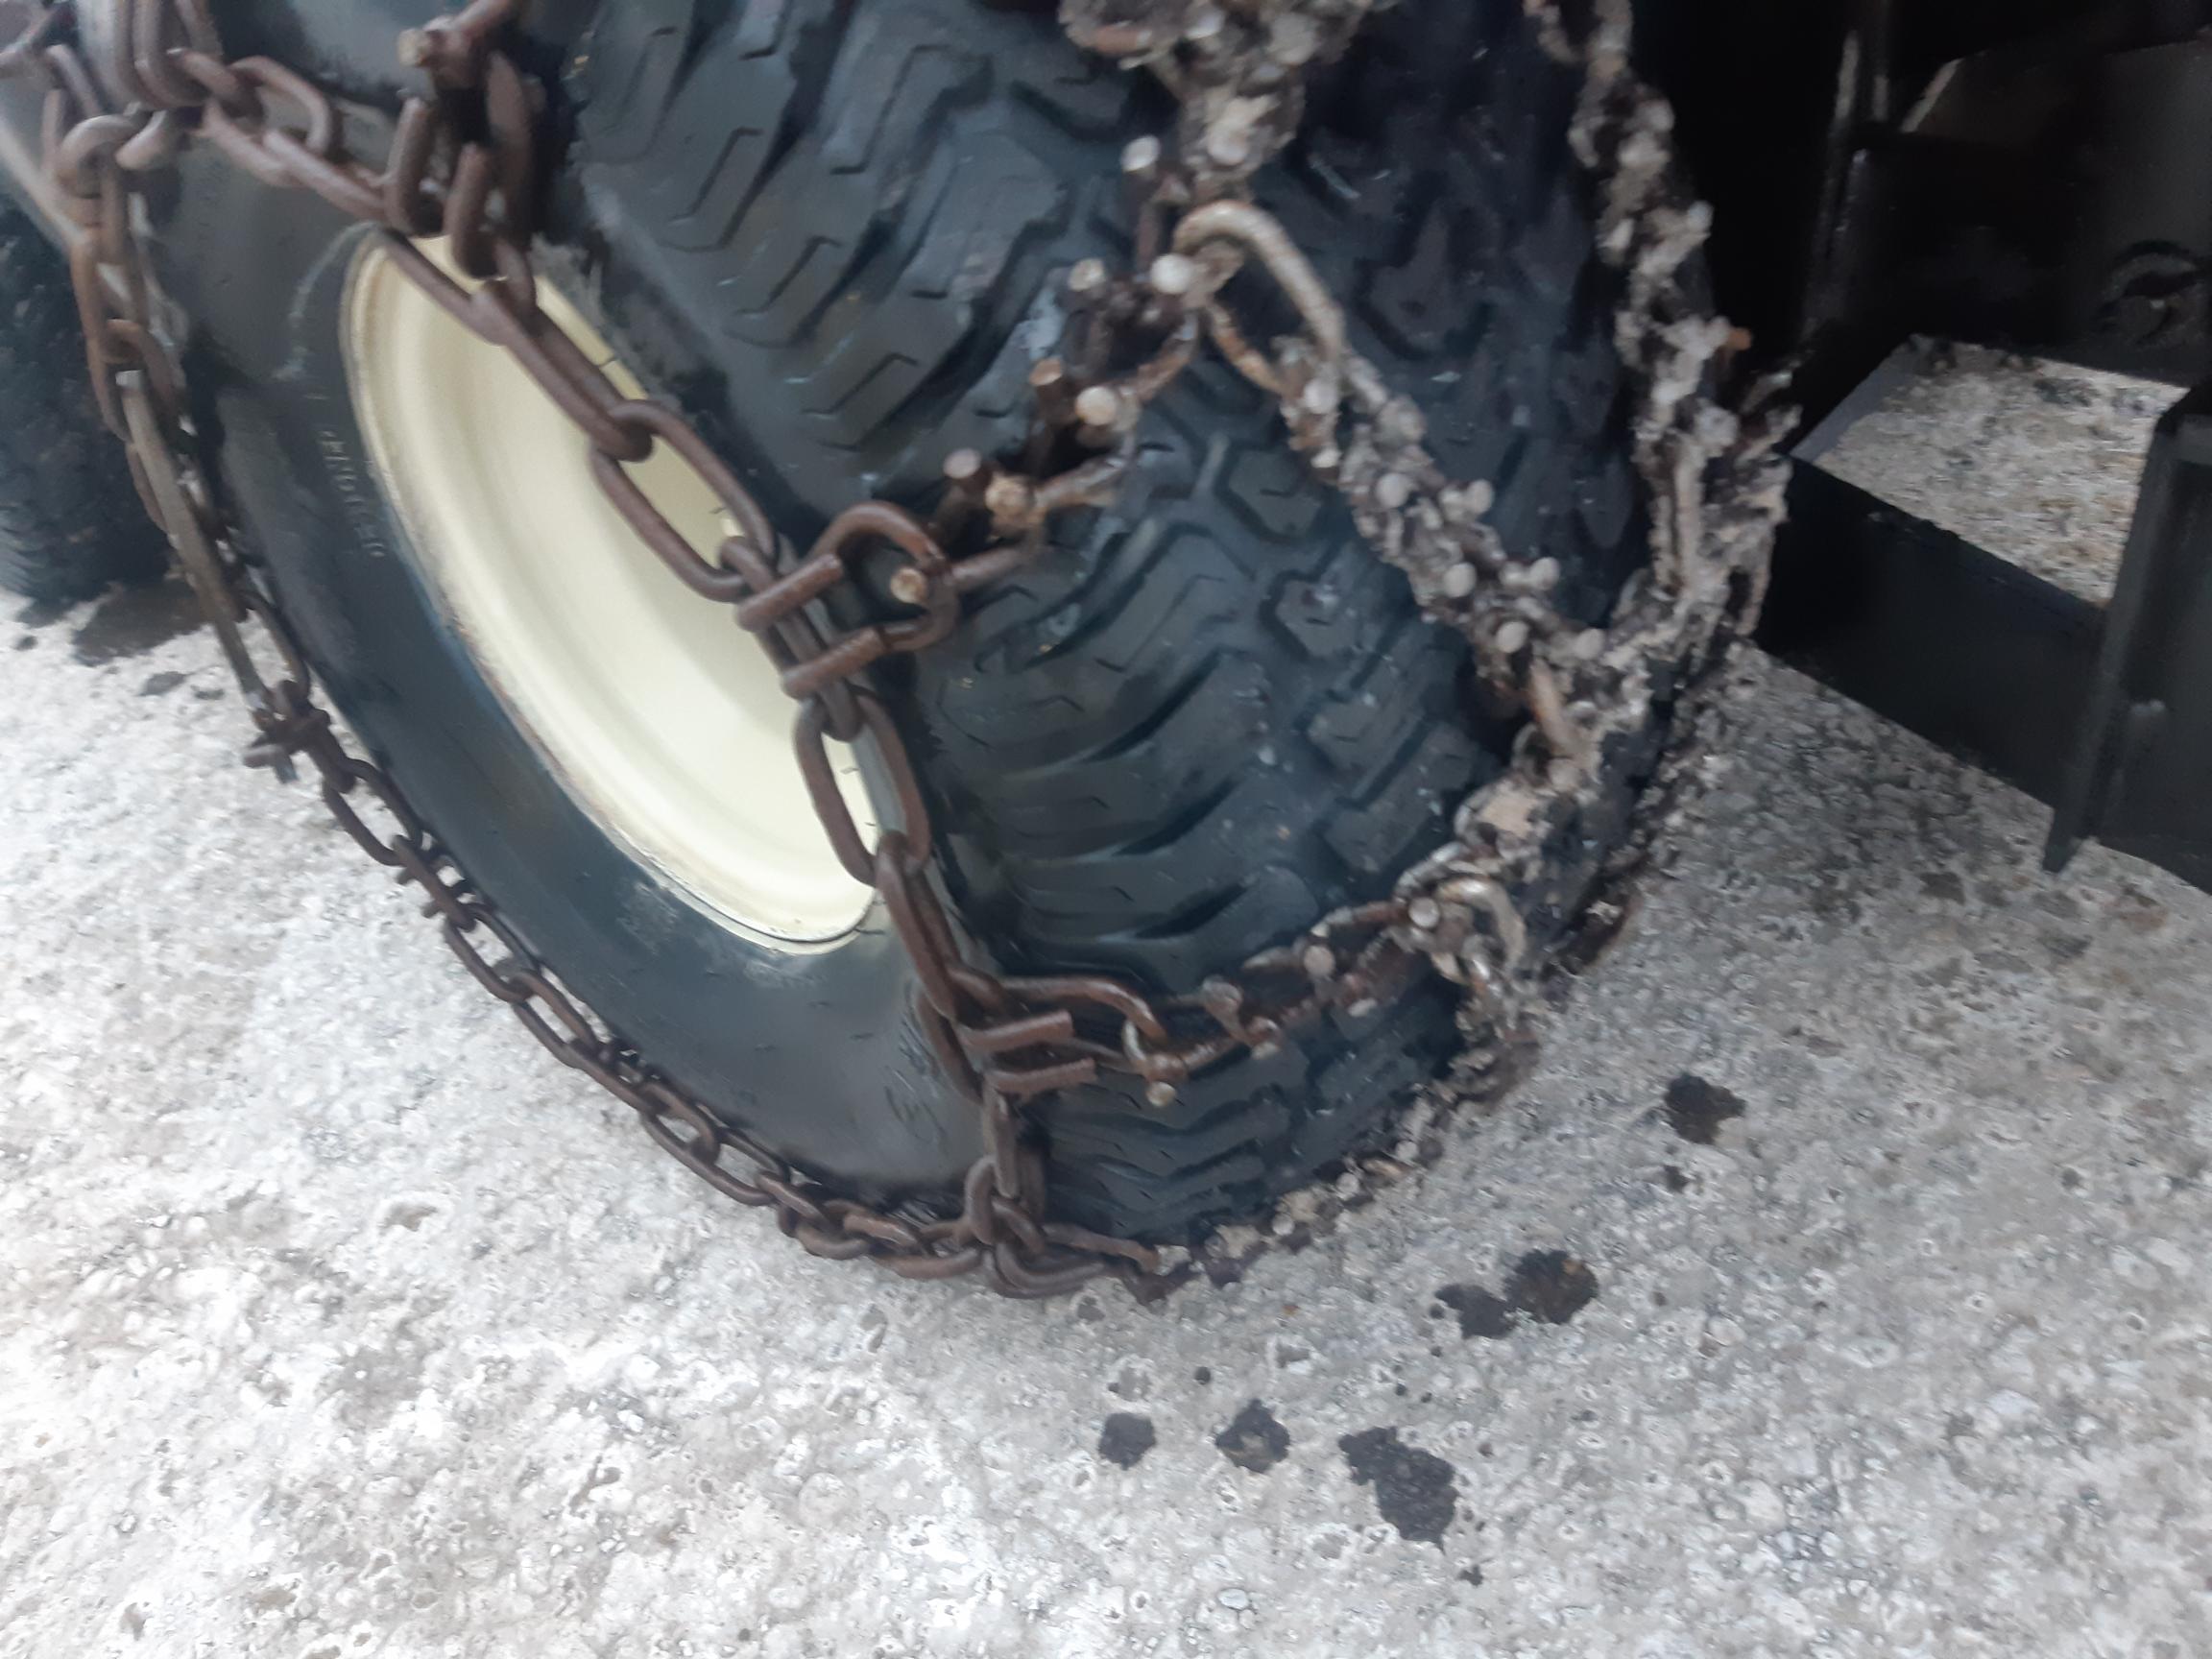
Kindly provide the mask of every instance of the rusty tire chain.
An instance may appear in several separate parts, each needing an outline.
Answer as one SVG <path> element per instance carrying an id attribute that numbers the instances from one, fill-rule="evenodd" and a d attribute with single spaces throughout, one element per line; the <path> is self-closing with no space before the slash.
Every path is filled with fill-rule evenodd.
<path id="1" fill-rule="evenodd" d="M 247 759 L 286 772 L 295 755 L 315 766 L 327 805 L 369 854 L 422 888 L 454 953 L 550 1051 L 630 1104 L 656 1141 L 727 1196 L 778 1211 L 781 1227 L 818 1256 L 868 1259 L 915 1279 L 982 1272 L 1009 1295 L 1056 1294 L 1109 1270 L 1133 1279 L 1159 1271 L 1158 1252 L 1048 1219 L 1043 1153 L 1025 1135 L 1021 1104 L 1115 1070 L 1137 1075 L 1158 1106 L 1192 1072 L 1244 1051 L 1264 1053 L 1334 1007 L 1361 1015 L 1429 962 L 1479 993 L 1489 1031 L 1503 1030 L 1526 938 L 1497 835 L 1477 854 L 1465 825 L 1492 791 L 1462 807 L 1459 842 L 1410 873 L 1390 900 L 1342 909 L 1188 997 L 1156 1000 L 1102 975 L 1001 977 L 968 963 L 935 880 L 931 829 L 917 777 L 888 713 L 860 678 L 874 661 L 935 644 L 958 623 L 961 596 L 1037 559 L 1054 515 L 1105 500 L 1129 458 L 1141 414 L 1210 340 L 1244 373 L 1278 397 L 1307 463 L 1343 490 L 1377 550 L 1407 571 L 1429 614 L 1465 629 L 1532 717 L 1509 778 L 1569 810 L 1596 778 L 1599 742 L 1643 708 L 1633 694 L 1665 650 L 1712 643 L 1721 627 L 1710 586 L 1688 583 L 1698 527 L 1682 525 L 1626 642 L 1566 628 L 1543 603 L 1557 569 L 1513 563 L 1481 520 L 1487 491 L 1451 485 L 1420 448 L 1419 418 L 1345 342 L 1341 314 L 1278 225 L 1248 200 L 1249 179 L 1297 130 L 1305 66 L 1341 52 L 1372 0 L 1246 0 L 1235 14 L 1184 0 L 1097 17 L 1098 0 L 1069 0 L 1063 19 L 1077 43 L 1158 72 L 1182 104 L 1177 156 L 1140 139 L 1124 159 L 1138 207 L 1138 276 L 1121 279 L 1086 260 L 1069 277 L 1078 306 L 1068 355 L 1036 366 L 1038 420 L 1017 469 L 964 451 L 947 462 L 948 493 L 929 522 L 882 501 L 840 513 L 802 560 L 780 559 L 766 516 L 693 428 L 665 404 L 625 399 L 538 306 L 530 250 L 539 93 L 495 43 L 519 0 L 481 0 L 401 38 L 401 57 L 427 73 L 431 92 L 405 102 L 381 170 L 347 154 L 337 108 L 320 88 L 269 59 L 226 60 L 200 0 L 120 0 L 107 84 L 128 91 L 127 113 L 108 108 L 57 5 L 0 55 L 0 71 L 43 75 L 45 159 L 84 232 L 71 262 L 99 404 L 210 617 L 261 733 Z M 196 134 L 268 185 L 308 189 L 380 232 L 402 272 L 476 334 L 510 350 L 588 438 L 596 480 L 659 556 L 703 598 L 726 604 L 770 654 L 799 709 L 797 750 L 824 828 L 849 872 L 877 890 L 919 974 L 922 1020 L 943 1065 L 982 1117 L 986 1150 L 966 1180 L 958 1217 L 897 1214 L 839 1196 L 715 1118 L 594 1022 L 465 878 L 382 770 L 347 753 L 266 593 L 223 535 L 192 466 L 189 422 L 132 206 L 140 182 Z M 665 521 L 623 469 L 666 443 L 714 492 L 738 528 L 708 561 Z M 899 822 L 870 850 L 836 789 L 824 744 L 868 733 L 898 795 Z M 885 587 L 908 615 L 833 635 L 819 624 L 817 602 L 853 577 L 854 555 L 886 544 L 904 557 Z M 1264 350 L 1245 338 L 1221 292 L 1250 263 L 1267 272 L 1305 321 L 1304 332 Z M 281 671 L 264 679 L 241 631 L 250 616 L 273 640 Z M 445 275 L 414 244 L 440 233 L 474 290 Z M 357 806 L 357 792 L 383 808 L 381 832 Z"/>
<path id="2" fill-rule="evenodd" d="M 1045 422 L 1031 450 L 1053 470 L 1001 473 L 968 453 L 950 461 L 947 499 L 930 524 L 886 502 L 866 502 L 836 516 L 803 560 L 779 562 L 774 533 L 752 496 L 673 408 L 625 397 L 539 306 L 530 247 L 540 179 L 533 145 L 541 99 L 496 42 L 519 0 L 482 0 L 400 38 L 401 59 L 428 75 L 430 93 L 406 100 L 381 169 L 349 155 L 337 106 L 304 77 L 264 57 L 227 60 L 201 0 L 117 0 L 112 52 L 94 71 L 59 4 L 0 55 L 0 71 L 44 78 L 43 159 L 81 230 L 70 263 L 102 416 L 125 445 L 144 505 L 169 537 L 242 686 L 260 735 L 246 758 L 284 773 L 304 757 L 337 820 L 371 856 L 422 889 L 450 949 L 547 1049 L 633 1107 L 654 1139 L 717 1190 L 743 1204 L 776 1208 L 782 1230 L 824 1258 L 866 1257 L 912 1279 L 981 1272 L 1009 1295 L 1058 1294 L 1107 1271 L 1156 1271 L 1153 1250 L 1047 1218 L 1044 1156 L 1025 1136 L 1016 1103 L 1096 1077 L 1101 1065 L 1138 1070 L 1153 1051 L 1153 1097 L 1169 1098 L 1173 1030 L 1154 1004 L 1118 982 L 1094 976 L 999 978 L 967 963 L 934 880 L 932 830 L 913 765 L 887 711 L 860 677 L 874 661 L 936 643 L 958 623 L 961 595 L 1035 559 L 1052 515 L 1105 498 L 1129 447 L 1055 443 L 1073 412 Z M 903 1215 L 840 1196 L 715 1118 L 598 1023 L 464 877 L 385 772 L 346 750 L 269 595 L 226 537 L 193 465 L 189 418 L 133 204 L 144 180 L 196 138 L 271 187 L 307 190 L 378 231 L 405 276 L 475 334 L 509 350 L 587 438 L 595 480 L 660 558 L 701 597 L 727 605 L 769 653 L 799 709 L 795 742 L 812 801 L 844 867 L 877 891 L 918 972 L 922 1020 L 943 1065 L 981 1115 L 986 1151 L 965 1179 L 959 1216 Z M 707 484 L 738 528 L 708 560 L 669 524 L 625 471 L 664 443 Z M 900 821 L 870 848 L 838 790 L 825 743 L 866 733 L 895 782 Z M 886 586 L 909 615 L 838 634 L 823 628 L 815 603 L 853 577 L 855 555 L 883 544 L 905 556 Z M 993 530 L 983 549 L 955 562 L 946 546 L 983 515 Z M 415 244 L 441 233 L 472 288 L 445 275 Z M 281 665 L 264 676 L 245 635 L 249 619 L 265 632 Z M 109 107 L 103 85 L 124 92 L 124 109 Z"/>
<path id="3" fill-rule="evenodd" d="M 1516 901 L 1605 787 L 1607 745 L 1644 730 L 1666 693 L 1681 706 L 1672 746 L 1686 746 L 1697 712 L 1689 690 L 1756 613 L 1782 474 L 1773 454 L 1790 419 L 1774 381 L 1748 388 L 1740 416 L 1716 403 L 1708 389 L 1740 341 L 1689 293 L 1681 273 L 1709 228 L 1703 206 L 1671 200 L 1671 110 L 1629 73 L 1625 8 L 1604 0 L 1576 31 L 1551 0 L 1525 0 L 1547 51 L 1585 77 L 1572 137 L 1579 163 L 1600 186 L 1599 252 L 1626 277 L 1615 343 L 1641 397 L 1632 443 L 1654 507 L 1653 565 L 1631 580 L 1606 628 L 1579 627 L 1551 603 L 1564 572 L 1553 558 L 1517 559 L 1486 521 L 1493 487 L 1449 477 L 1427 449 L 1424 415 L 1351 345 L 1345 312 L 1282 226 L 1248 198 L 1250 177 L 1291 140 L 1302 117 L 1303 67 L 1337 56 L 1380 0 L 1065 0 L 1062 16 L 1080 44 L 1156 73 L 1179 100 L 1178 162 L 1140 139 L 1124 165 L 1154 186 L 1139 238 L 1152 290 L 1176 294 L 1236 370 L 1278 401 L 1290 443 L 1311 473 L 1342 494 L 1366 542 L 1406 576 L 1427 619 L 1464 635 L 1485 683 L 1527 714 L 1507 770 L 1461 805 L 1451 843 L 1404 873 L 1388 902 L 1347 908 L 1314 925 L 1289 952 L 1319 987 L 1314 1003 L 1361 1002 L 1422 960 L 1471 993 L 1465 1025 L 1479 1046 L 1460 1070 L 1478 1074 L 1515 1025 L 1529 980 L 1528 926 Z M 1231 306 L 1231 283 L 1260 275 L 1299 319 L 1293 333 L 1260 347 Z M 1216 1009 L 1234 1014 L 1238 987 L 1211 986 Z"/>

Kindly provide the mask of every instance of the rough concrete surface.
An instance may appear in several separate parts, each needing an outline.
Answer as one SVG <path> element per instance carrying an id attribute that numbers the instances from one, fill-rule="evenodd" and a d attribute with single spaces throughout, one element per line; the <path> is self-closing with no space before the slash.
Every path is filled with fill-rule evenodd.
<path id="1" fill-rule="evenodd" d="M 2101 851 L 2045 880 L 2033 806 L 1762 660 L 1743 666 L 1725 773 L 1623 948 L 1551 1019 L 1545 1065 L 1513 1103 L 1453 1129 L 1445 1159 L 1304 1253 L 1144 1310 L 1112 1289 L 1031 1307 L 813 1262 L 657 1154 L 622 1113 L 531 1046 L 313 804 L 236 767 L 240 716 L 203 635 L 82 663 L 73 632 L 117 633 L 106 607 L 0 634 L 0 1654 L 159 1656 L 698 1655 L 1509 1654 L 1563 1659 L 1947 1655 L 2190 1659 L 2212 1652 L 2212 900 Z"/>
<path id="2" fill-rule="evenodd" d="M 1900 349 L 1886 368 L 1887 394 L 1849 429 L 1822 464 L 1838 475 L 2026 566 L 2062 589 L 2102 603 L 2112 590 L 2132 511 L 2142 463 L 2157 418 L 2176 397 L 2174 391 L 2117 374 L 2046 363 L 1986 348 L 1919 341 Z"/>

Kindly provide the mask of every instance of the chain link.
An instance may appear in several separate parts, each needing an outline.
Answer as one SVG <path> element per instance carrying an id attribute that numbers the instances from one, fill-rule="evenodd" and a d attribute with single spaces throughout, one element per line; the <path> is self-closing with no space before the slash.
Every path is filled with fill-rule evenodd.
<path id="1" fill-rule="evenodd" d="M 849 507 L 794 559 L 751 493 L 676 409 L 626 397 L 541 306 L 531 249 L 541 180 L 535 141 L 541 95 L 499 46 L 518 0 L 481 0 L 401 38 L 400 54 L 429 84 L 404 104 L 380 166 L 350 153 L 335 103 L 304 76 L 265 58 L 227 60 L 201 0 L 111 0 L 113 27 L 97 66 L 73 40 L 67 6 L 52 6 L 0 55 L 0 72 L 44 80 L 43 160 L 81 234 L 70 258 L 95 394 L 244 690 L 258 734 L 246 759 L 286 774 L 304 760 L 336 820 L 372 857 L 419 889 L 456 958 L 554 1055 L 633 1107 L 652 1139 L 727 1197 L 776 1211 L 781 1228 L 811 1253 L 929 1279 L 978 1272 L 1003 1293 L 1052 1295 L 1109 1271 L 1135 1279 L 1160 1270 L 1155 1250 L 1052 1220 L 1045 1160 L 1025 1110 L 1042 1097 L 1120 1072 L 1163 1108 L 1191 1075 L 1245 1052 L 1264 1055 L 1334 1009 L 1365 1015 L 1431 962 L 1503 1009 L 1527 948 L 1506 872 L 1432 859 L 1387 899 L 1345 908 L 1186 997 L 1159 998 L 1106 975 L 1002 976 L 988 969 L 945 902 L 930 812 L 913 759 L 867 675 L 878 662 L 935 646 L 959 624 L 963 598 L 1043 557 L 1056 517 L 1107 501 L 1131 460 L 1142 413 L 1209 341 L 1282 404 L 1295 446 L 1346 495 L 1377 549 L 1407 570 L 1426 608 L 1478 641 L 1478 661 L 1531 715 L 1518 761 L 1568 795 L 1597 775 L 1594 709 L 1623 680 L 1603 636 L 1564 623 L 1546 602 L 1557 566 L 1515 563 L 1481 519 L 1486 488 L 1453 485 L 1422 449 L 1419 414 L 1349 348 L 1341 311 L 1281 227 L 1248 199 L 1247 181 L 1296 130 L 1302 67 L 1342 49 L 1369 0 L 1256 0 L 1234 15 L 1182 6 L 1176 25 L 1067 20 L 1077 42 L 1159 71 L 1184 110 L 1177 160 L 1142 139 L 1124 157 L 1137 213 L 1135 275 L 1084 260 L 1069 276 L 1073 316 L 1063 355 L 1036 366 L 1034 427 L 1017 462 L 955 453 L 929 520 L 883 500 Z M 976 1111 L 985 1142 L 951 1218 L 894 1213 L 830 1191 L 685 1094 L 586 1010 L 459 870 L 386 773 L 345 748 L 301 651 L 213 514 L 134 204 L 145 180 L 200 140 L 270 187 L 308 191 L 375 230 L 400 272 L 474 334 L 509 352 L 583 434 L 600 490 L 661 562 L 704 601 L 726 605 L 770 657 L 796 709 L 794 747 L 824 830 L 848 873 L 876 890 L 917 973 L 916 1015 L 946 1074 Z M 681 457 L 735 526 L 717 547 L 702 551 L 660 515 L 627 470 L 661 446 Z M 826 746 L 865 736 L 880 757 L 896 809 L 871 848 L 839 791 Z M 1258 347 L 1231 309 L 1231 283 L 1247 271 L 1269 281 L 1301 321 L 1290 337 Z M 823 601 L 854 589 L 878 619 L 840 630 Z M 417 246 L 443 235 L 459 278 Z M 893 612 L 861 588 L 863 553 Z M 276 654 L 265 674 L 248 630 Z"/>

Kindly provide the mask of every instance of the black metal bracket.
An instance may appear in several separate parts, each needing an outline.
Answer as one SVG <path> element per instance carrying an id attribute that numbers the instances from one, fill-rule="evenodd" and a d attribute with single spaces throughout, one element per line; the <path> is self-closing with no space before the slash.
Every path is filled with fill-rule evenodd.
<path id="1" fill-rule="evenodd" d="M 2101 607 L 1800 460 L 1796 467 L 1759 642 L 1777 657 L 2056 809 L 2044 862 L 2055 873 L 2090 838 L 2145 860 L 2212 892 L 2212 386 L 2187 396 L 2158 421 L 2113 598 Z"/>
<path id="2" fill-rule="evenodd" d="M 1776 547 L 1774 577 L 1757 640 L 1771 654 L 2047 804 L 2056 804 L 2068 773 L 2068 741 L 2079 724 L 2101 647 L 2099 608 L 1806 462 L 1799 462 L 1789 489 L 1789 520 Z"/>
<path id="3" fill-rule="evenodd" d="M 1636 0 L 1639 63 L 1675 104 L 1679 140 L 1699 190 L 1717 209 L 1710 259 L 1722 306 L 1771 362 L 1802 361 L 1815 403 L 1841 395 L 1878 344 L 1916 333 L 2005 346 L 2191 387 L 2212 376 L 2212 197 L 2202 161 L 2212 146 L 2212 0 Z"/>
<path id="4" fill-rule="evenodd" d="M 1717 218 L 1710 263 L 1722 310 L 1750 327 L 1767 363 L 1791 363 L 1807 420 L 1761 642 L 1777 655 L 2056 808 L 2046 861 L 2055 870 L 2092 837 L 2212 890 L 2212 0 L 1638 0 L 1639 59 L 1676 106 L 1681 144 Z M 1918 334 L 1983 343 L 2196 388 L 2158 423 L 2115 592 L 2106 607 L 2077 596 L 1820 470 L 1812 457 L 1878 390 L 1869 378 L 1898 345 Z"/>
<path id="5" fill-rule="evenodd" d="M 2118 583 L 2104 615 L 2102 646 L 2061 789 L 2046 861 L 2056 871 L 2090 837 L 2172 870 L 2198 886 L 2212 890 L 2212 386 L 2195 391 L 2165 414 L 2156 428 Z"/>

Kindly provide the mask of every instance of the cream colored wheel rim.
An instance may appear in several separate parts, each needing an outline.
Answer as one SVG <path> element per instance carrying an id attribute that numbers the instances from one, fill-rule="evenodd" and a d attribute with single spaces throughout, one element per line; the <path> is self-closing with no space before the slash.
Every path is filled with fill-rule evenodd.
<path id="1" fill-rule="evenodd" d="M 780 947 L 818 946 L 852 932 L 872 897 L 837 861 L 806 794 L 790 738 L 795 707 L 780 690 L 770 661 L 723 607 L 699 598 L 665 567 L 601 494 L 590 474 L 585 440 L 504 351 L 476 338 L 409 281 L 373 243 L 350 275 L 346 342 L 350 386 L 373 461 L 442 610 L 508 709 L 589 816 L 700 906 Z M 707 489 L 664 445 L 632 476 L 694 546 L 709 551 L 733 528 Z M 541 302 L 627 392 L 637 384 L 574 309 L 541 282 Z M 832 747 L 842 783 L 866 831 L 874 825 L 851 754 Z"/>

